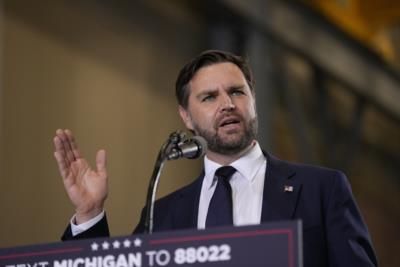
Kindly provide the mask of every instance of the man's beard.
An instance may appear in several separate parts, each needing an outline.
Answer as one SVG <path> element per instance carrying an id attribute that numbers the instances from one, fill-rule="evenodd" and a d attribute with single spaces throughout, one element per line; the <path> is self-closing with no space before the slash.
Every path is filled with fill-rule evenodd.
<path id="1" fill-rule="evenodd" d="M 238 153 L 244 150 L 249 147 L 252 142 L 256 137 L 258 129 L 258 122 L 257 117 L 255 117 L 248 121 L 247 121 L 244 127 L 242 136 L 236 140 L 225 140 L 218 135 L 218 130 L 212 132 L 206 129 L 202 129 L 195 124 L 193 125 L 195 133 L 203 137 L 207 142 L 208 147 L 207 149 L 216 153 L 224 155 L 233 155 Z"/>

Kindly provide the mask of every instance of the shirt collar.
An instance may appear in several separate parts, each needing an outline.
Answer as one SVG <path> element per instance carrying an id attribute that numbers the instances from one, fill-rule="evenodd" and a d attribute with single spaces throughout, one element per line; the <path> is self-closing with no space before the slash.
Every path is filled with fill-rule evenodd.
<path id="1" fill-rule="evenodd" d="M 263 154 L 263 153 L 258 143 L 259 142 L 255 142 L 254 146 L 244 155 L 235 161 L 228 165 L 233 167 L 246 179 L 250 181 L 254 179 L 256 174 L 263 163 L 266 159 Z M 215 162 L 211 160 L 205 155 L 204 160 L 205 179 L 207 184 L 211 186 L 214 178 L 215 171 L 220 167 L 222 167 L 222 165 Z"/>

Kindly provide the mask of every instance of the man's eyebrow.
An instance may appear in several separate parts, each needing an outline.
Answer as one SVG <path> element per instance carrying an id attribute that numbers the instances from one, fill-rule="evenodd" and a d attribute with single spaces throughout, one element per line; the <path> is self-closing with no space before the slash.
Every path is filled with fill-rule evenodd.
<path id="1" fill-rule="evenodd" d="M 228 90 L 229 90 L 244 89 L 245 87 L 245 85 L 241 84 L 237 84 L 239 85 L 235 85 L 229 86 Z"/>
<path id="2" fill-rule="evenodd" d="M 217 95 L 218 93 L 218 89 L 209 88 L 211 89 L 207 89 L 199 93 L 194 97 L 199 98 L 200 98 L 207 95 Z M 240 89 L 244 89 L 245 87 L 245 85 L 243 84 L 235 84 L 230 86 L 229 86 L 227 90 L 229 92 Z"/>
<path id="3" fill-rule="evenodd" d="M 197 98 L 207 95 L 213 95 L 217 94 L 217 89 L 207 89 L 201 92 L 196 95 Z"/>

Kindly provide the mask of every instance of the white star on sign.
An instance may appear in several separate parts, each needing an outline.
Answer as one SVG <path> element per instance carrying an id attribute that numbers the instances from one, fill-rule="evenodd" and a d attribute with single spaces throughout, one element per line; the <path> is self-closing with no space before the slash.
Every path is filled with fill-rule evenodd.
<path id="1" fill-rule="evenodd" d="M 120 242 L 117 240 L 112 243 L 114 249 L 119 249 L 120 247 Z"/>
<path id="2" fill-rule="evenodd" d="M 132 242 L 134 242 L 134 246 L 136 247 L 140 247 L 142 243 L 141 239 L 137 238 Z"/>
<path id="3" fill-rule="evenodd" d="M 102 244 L 103 251 L 104 250 L 108 250 L 110 245 L 108 242 L 104 241 Z"/>
<path id="4" fill-rule="evenodd" d="M 129 248 L 131 245 L 131 241 L 127 239 L 123 242 L 123 244 L 125 248 Z"/>
<path id="5" fill-rule="evenodd" d="M 99 246 L 97 243 L 92 243 L 91 246 L 92 251 L 97 251 Z"/>

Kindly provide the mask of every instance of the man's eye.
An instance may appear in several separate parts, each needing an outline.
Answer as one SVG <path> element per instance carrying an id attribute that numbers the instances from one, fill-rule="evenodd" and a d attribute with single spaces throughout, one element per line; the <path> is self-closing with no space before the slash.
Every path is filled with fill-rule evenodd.
<path id="1" fill-rule="evenodd" d="M 211 101 L 215 99 L 215 96 L 211 95 L 208 95 L 202 98 L 202 102 Z"/>
<path id="2" fill-rule="evenodd" d="M 236 96 L 240 95 L 244 95 L 244 92 L 241 90 L 235 90 L 231 92 L 231 95 Z"/>

